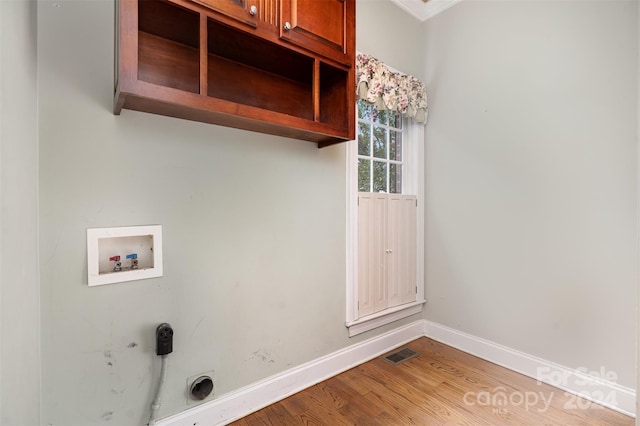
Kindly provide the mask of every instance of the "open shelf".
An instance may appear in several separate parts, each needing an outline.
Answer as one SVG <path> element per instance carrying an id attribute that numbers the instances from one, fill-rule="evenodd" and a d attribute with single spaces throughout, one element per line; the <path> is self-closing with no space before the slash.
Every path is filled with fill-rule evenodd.
<path id="1" fill-rule="evenodd" d="M 208 42 L 208 96 L 218 98 L 311 120 L 313 120 L 313 58 L 288 50 L 269 42 L 221 24 L 210 19 L 207 26 Z"/>
<path id="2" fill-rule="evenodd" d="M 199 50 L 153 35 L 143 32 L 139 32 L 139 48 L 138 79 L 147 82 L 166 87 L 170 87 L 194 93 L 199 93 Z"/>
<path id="3" fill-rule="evenodd" d="M 348 72 L 338 68 L 333 67 L 324 63 L 320 63 L 320 103 L 319 107 L 320 111 L 320 121 L 327 124 L 338 127 L 347 128 L 350 112 L 344 100 L 348 98 L 347 93 L 348 90 L 355 90 L 351 85 L 348 76 Z"/>
<path id="4" fill-rule="evenodd" d="M 199 14 L 166 2 L 154 0 L 143 0 L 139 2 L 138 25 L 138 79 L 144 81 L 162 86 L 178 89 L 199 94 Z"/>

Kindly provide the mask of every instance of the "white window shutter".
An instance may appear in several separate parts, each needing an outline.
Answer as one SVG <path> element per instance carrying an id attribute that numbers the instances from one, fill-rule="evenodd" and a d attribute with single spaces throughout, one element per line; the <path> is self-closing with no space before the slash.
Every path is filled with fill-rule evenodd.
<path id="1" fill-rule="evenodd" d="M 388 293 L 388 303 L 390 307 L 415 301 L 416 295 L 416 196 L 410 195 L 390 194 L 388 204 L 387 237 L 387 272 L 386 277 Z"/>
<path id="2" fill-rule="evenodd" d="M 358 216 L 358 244 L 359 262 L 358 269 L 359 317 L 364 316 L 387 308 L 387 294 L 385 280 L 385 254 L 386 238 L 384 230 L 387 219 L 387 203 L 386 194 L 380 193 L 361 193 L 359 197 Z"/>
<path id="3" fill-rule="evenodd" d="M 358 199 L 358 251 L 359 255 L 358 270 L 358 295 L 359 299 L 358 316 L 362 317 L 395 306 L 416 301 L 416 197 L 412 195 L 377 193 L 360 193 Z"/>

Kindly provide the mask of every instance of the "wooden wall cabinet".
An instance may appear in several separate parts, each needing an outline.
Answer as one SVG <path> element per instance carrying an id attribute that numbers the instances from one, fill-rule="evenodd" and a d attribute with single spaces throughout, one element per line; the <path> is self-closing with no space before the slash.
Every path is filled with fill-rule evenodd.
<path id="1" fill-rule="evenodd" d="M 342 0 L 282 0 L 282 22 L 280 35 L 284 39 L 300 46 L 311 50 L 345 64 L 353 64 L 355 52 L 349 46 L 350 41 L 347 29 L 355 27 L 355 15 L 351 10 L 353 2 Z"/>
<path id="2" fill-rule="evenodd" d="M 117 68 L 114 113 L 119 115 L 123 108 L 136 110 L 316 142 L 321 147 L 353 139 L 355 135 L 355 0 L 136 0 L 119 0 L 117 16 Z M 293 25 L 288 31 L 283 28 L 283 21 Z M 336 26 L 338 16 L 342 23 Z"/>

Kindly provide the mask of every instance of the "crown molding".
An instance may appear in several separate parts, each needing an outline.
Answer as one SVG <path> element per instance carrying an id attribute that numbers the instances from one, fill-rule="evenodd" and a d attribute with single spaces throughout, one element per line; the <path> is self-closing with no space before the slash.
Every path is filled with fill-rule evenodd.
<path id="1" fill-rule="evenodd" d="M 396 4 L 407 12 L 423 22 L 460 2 L 461 0 L 430 0 L 426 2 L 419 0 L 390 0 Z"/>

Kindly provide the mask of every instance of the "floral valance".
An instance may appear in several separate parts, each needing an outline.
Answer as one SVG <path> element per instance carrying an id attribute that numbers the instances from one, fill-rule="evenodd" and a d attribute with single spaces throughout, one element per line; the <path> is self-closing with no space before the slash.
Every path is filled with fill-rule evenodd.
<path id="1" fill-rule="evenodd" d="M 426 123 L 427 113 L 427 101 L 426 88 L 423 82 L 412 76 L 393 71 L 382 62 L 369 55 L 358 53 L 356 60 L 357 96 L 361 99 L 376 105 L 377 109 L 397 111 L 421 124 Z"/>

